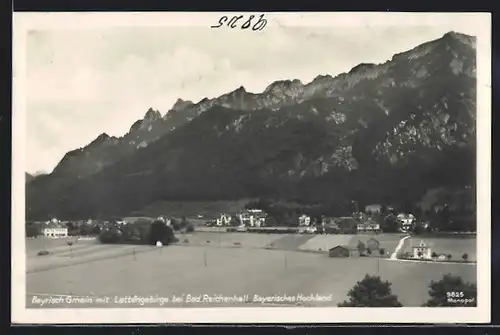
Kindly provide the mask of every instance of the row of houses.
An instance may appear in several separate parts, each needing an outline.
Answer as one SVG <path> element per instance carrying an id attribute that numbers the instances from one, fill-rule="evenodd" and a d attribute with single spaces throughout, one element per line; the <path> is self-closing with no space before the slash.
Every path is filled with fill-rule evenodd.
<path id="1" fill-rule="evenodd" d="M 248 209 L 238 213 L 222 213 L 217 219 L 213 220 L 216 226 L 229 226 L 233 225 L 233 221 L 237 220 L 241 226 L 256 227 L 260 227 L 265 226 L 266 220 L 268 216 L 267 213 L 260 209 Z"/>
<path id="2" fill-rule="evenodd" d="M 68 237 L 68 222 L 59 220 L 55 218 L 47 221 L 39 222 L 32 222 L 29 224 L 38 225 L 41 227 L 40 232 L 44 237 L 49 238 L 61 238 Z"/>
<path id="3" fill-rule="evenodd" d="M 334 233 L 351 232 L 381 232 L 380 224 L 371 219 L 370 216 L 364 213 L 359 213 L 355 216 L 347 217 L 323 217 L 320 222 L 314 222 L 310 215 L 303 214 L 298 217 L 299 227 L 303 227 L 303 230 L 310 228 L 320 229 L 326 232 Z M 233 226 L 235 219 L 239 225 L 249 227 L 262 227 L 267 225 L 268 215 L 263 210 L 257 209 L 249 209 L 242 212 L 236 213 L 223 213 L 214 220 L 209 221 L 209 225 L 222 226 Z M 397 215 L 397 219 L 403 232 L 408 231 L 415 222 L 415 218 L 413 214 L 409 213 L 407 214 L 401 213 Z M 373 209 L 370 213 L 373 213 Z"/>
<path id="4" fill-rule="evenodd" d="M 338 245 L 328 250 L 329 257 L 360 257 L 360 251 L 357 247 L 350 245 Z M 424 260 L 428 260 L 433 259 L 432 255 L 432 251 L 430 247 L 422 240 L 418 245 L 412 247 L 412 251 L 411 258 L 416 259 Z M 438 255 L 436 260 L 446 260 L 446 255 Z M 367 245 L 371 242 L 376 242 L 378 247 L 378 242 L 374 239 L 370 239 L 372 240 L 368 240 Z"/>

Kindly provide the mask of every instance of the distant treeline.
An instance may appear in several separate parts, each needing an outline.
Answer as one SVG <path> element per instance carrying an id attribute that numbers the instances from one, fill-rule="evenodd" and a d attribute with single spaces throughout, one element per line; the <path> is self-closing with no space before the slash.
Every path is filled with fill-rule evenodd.
<path id="1" fill-rule="evenodd" d="M 117 244 L 121 243 L 128 244 L 141 244 L 154 245 L 160 241 L 163 245 L 167 245 L 179 241 L 175 236 L 173 228 L 162 221 L 158 220 L 152 222 L 144 221 L 123 225 L 115 225 L 111 227 L 105 227 L 99 235 L 99 241 L 104 244 Z"/>

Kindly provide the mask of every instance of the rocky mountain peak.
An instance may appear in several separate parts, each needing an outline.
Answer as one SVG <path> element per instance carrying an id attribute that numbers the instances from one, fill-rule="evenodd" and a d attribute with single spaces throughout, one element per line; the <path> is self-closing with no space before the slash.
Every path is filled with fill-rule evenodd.
<path id="1" fill-rule="evenodd" d="M 264 93 L 269 93 L 277 91 L 282 91 L 293 88 L 299 88 L 303 87 L 303 85 L 301 81 L 297 79 L 293 79 L 295 80 L 284 80 L 276 81 L 272 83 L 265 89 Z"/>
<path id="2" fill-rule="evenodd" d="M 161 116 L 160 112 L 150 107 L 146 113 L 143 119 L 145 121 L 155 121 L 161 118 Z"/>
<path id="3" fill-rule="evenodd" d="M 182 99 L 179 98 L 174 104 L 171 109 L 171 110 L 176 111 L 180 111 L 192 106 L 194 103 L 191 101 L 186 101 Z"/>
<path id="4" fill-rule="evenodd" d="M 106 133 L 101 133 L 95 140 L 90 143 L 90 145 L 97 145 L 102 143 L 110 139 L 110 136 Z"/>
<path id="5" fill-rule="evenodd" d="M 246 88 L 245 90 L 244 86 L 241 86 L 237 88 L 237 89 L 230 93 L 231 94 L 242 94 L 247 93 Z"/>
<path id="6" fill-rule="evenodd" d="M 94 173 L 107 173 L 116 185 L 127 179 L 114 170 L 115 164 L 125 157 L 131 158 L 127 173 L 141 176 L 148 186 L 169 180 L 171 196 L 199 194 L 226 184 L 228 179 L 237 180 L 241 177 L 247 185 L 258 185 L 257 181 L 263 180 L 262 189 L 267 190 L 275 180 L 304 176 L 321 176 L 326 173 L 348 173 L 358 166 L 360 171 L 379 163 L 389 168 L 396 164 L 403 167 L 412 159 L 436 160 L 447 150 L 465 151 L 462 147 L 475 139 L 475 37 L 450 31 L 442 37 L 398 54 L 383 64 L 362 63 L 347 72 L 332 77 L 326 73 L 303 85 L 299 80 L 279 80 L 272 83 L 261 93 L 247 92 L 244 86 L 215 98 L 205 98 L 196 103 L 178 99 L 164 118 L 160 120 L 160 113 L 152 108 L 148 109 L 143 119 L 136 121 L 128 134 L 118 140 L 103 133 L 88 146 L 68 153 L 60 164 L 48 178 L 57 183 L 62 177 L 70 179 L 91 178 Z M 210 117 L 211 110 L 217 105 L 235 113 L 224 113 L 224 118 Z M 56 210 L 60 208 L 57 201 L 62 195 L 40 188 L 41 199 L 51 192 Z M 198 190 L 195 185 L 214 181 L 216 186 L 205 185 Z M 253 147 L 252 160 L 248 162 L 246 150 Z M 247 187 L 239 188 L 239 194 L 246 195 Z M 97 192 L 112 192 L 102 186 Z M 441 172 L 441 164 L 438 160 L 436 171 Z M 135 156 L 140 148 L 141 156 Z M 46 208 L 40 205 L 40 212 Z"/>
<path id="7" fill-rule="evenodd" d="M 376 64 L 370 63 L 362 63 L 354 67 L 350 70 L 349 74 L 360 73 L 361 73 L 374 69 L 376 66 Z"/>

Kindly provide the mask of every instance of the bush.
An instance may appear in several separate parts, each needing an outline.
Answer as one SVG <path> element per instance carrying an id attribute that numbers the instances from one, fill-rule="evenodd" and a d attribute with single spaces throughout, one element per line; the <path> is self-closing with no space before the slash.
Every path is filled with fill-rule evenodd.
<path id="1" fill-rule="evenodd" d="M 366 275 L 364 279 L 358 282 L 348 293 L 349 300 L 343 302 L 338 305 L 340 307 L 402 307 L 402 304 L 398 300 L 396 295 L 392 294 L 391 287 L 391 283 L 387 282 L 388 281 L 383 282 L 380 277 Z"/>
<path id="2" fill-rule="evenodd" d="M 447 274 L 439 281 L 432 281 L 429 286 L 429 291 L 430 299 L 423 305 L 426 307 L 436 307 L 457 306 L 456 302 L 449 301 L 449 295 L 456 294 L 454 295 L 463 294 L 463 297 L 456 297 L 467 299 L 466 303 L 460 305 L 464 307 L 477 305 L 477 288 L 475 284 L 464 282 L 462 278 L 460 277 Z"/>
<path id="3" fill-rule="evenodd" d="M 236 246 L 241 246 L 241 243 L 239 242 L 234 242 L 233 244 Z"/>
<path id="4" fill-rule="evenodd" d="M 195 231 L 194 225 L 192 223 L 188 223 L 186 227 L 186 232 L 189 233 L 190 233 Z"/>
<path id="5" fill-rule="evenodd" d="M 370 255 L 372 254 L 372 250 L 369 248 L 367 248 L 366 251 L 367 254 Z"/>
<path id="6" fill-rule="evenodd" d="M 385 250 L 386 249 L 383 248 L 379 249 L 379 252 L 381 256 L 384 256 L 385 254 Z"/>
<path id="7" fill-rule="evenodd" d="M 379 241 L 373 238 L 367 241 L 367 247 L 372 250 L 376 250 L 379 249 L 379 245 L 380 245 Z"/>
<path id="8" fill-rule="evenodd" d="M 36 237 L 40 235 L 40 231 L 39 227 L 33 224 L 29 224 L 31 225 L 26 225 L 26 237 Z"/>
<path id="9" fill-rule="evenodd" d="M 452 255 L 450 254 L 447 255 L 447 259 L 449 262 L 452 258 Z"/>
<path id="10" fill-rule="evenodd" d="M 189 243 L 189 240 L 188 239 L 184 239 L 183 242 L 184 243 Z"/>
<path id="11" fill-rule="evenodd" d="M 121 241 L 122 233 L 120 230 L 115 227 L 111 228 L 108 228 L 102 231 L 99 237 L 100 242 L 104 244 L 108 244 L 117 243 Z"/>
<path id="12" fill-rule="evenodd" d="M 469 257 L 468 253 L 464 253 L 462 256 L 463 261 L 466 262 L 467 261 Z"/>
<path id="13" fill-rule="evenodd" d="M 43 250 L 39 252 L 38 251 L 37 256 L 43 256 L 51 254 L 48 252 L 50 251 L 44 250 Z"/>
<path id="14" fill-rule="evenodd" d="M 360 254 L 363 254 L 364 253 L 366 249 L 365 244 L 361 241 L 359 239 L 357 246 L 357 248 Z"/>

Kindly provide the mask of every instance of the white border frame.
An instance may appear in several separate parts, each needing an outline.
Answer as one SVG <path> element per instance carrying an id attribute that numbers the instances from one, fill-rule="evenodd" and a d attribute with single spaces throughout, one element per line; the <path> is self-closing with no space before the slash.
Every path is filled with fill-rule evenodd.
<path id="1" fill-rule="evenodd" d="M 113 323 L 328 323 L 490 323 L 491 305 L 490 261 L 491 197 L 490 190 L 491 174 L 491 13 L 485 13 L 280 13 L 267 13 L 268 26 L 279 21 L 280 26 L 334 26 L 341 27 L 367 25 L 438 25 L 452 20 L 477 30 L 477 202 L 478 206 L 477 257 L 478 307 L 474 308 L 306 308 L 301 307 L 285 308 L 169 308 L 146 309 L 142 308 L 98 309 L 26 309 L 25 304 L 26 298 L 25 276 L 25 195 L 25 113 L 26 103 L 23 91 L 25 86 L 26 34 L 28 29 L 58 28 L 62 27 L 77 28 L 152 26 L 175 26 L 180 27 L 213 25 L 223 13 L 130 13 L 14 13 L 13 20 L 13 119 L 12 204 L 12 301 L 11 306 L 13 323 L 55 323 L 62 324 Z"/>

